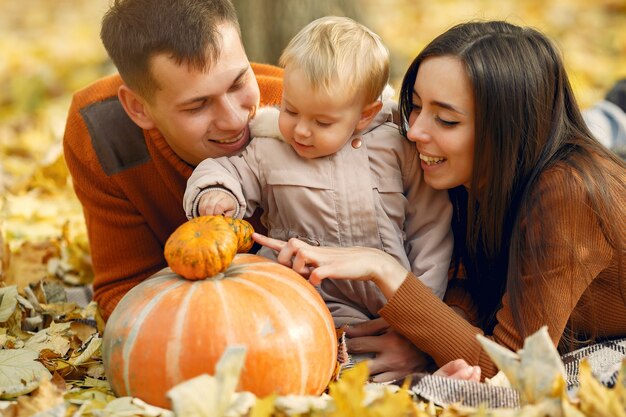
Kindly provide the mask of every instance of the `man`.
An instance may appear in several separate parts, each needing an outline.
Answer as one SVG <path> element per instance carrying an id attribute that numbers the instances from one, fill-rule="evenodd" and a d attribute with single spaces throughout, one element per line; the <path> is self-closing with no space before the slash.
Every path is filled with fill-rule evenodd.
<path id="1" fill-rule="evenodd" d="M 235 154 L 249 142 L 248 122 L 259 104 L 279 104 L 282 93 L 282 70 L 268 65 L 250 65 L 241 42 L 237 18 L 233 7 L 228 0 L 116 0 L 103 19 L 101 38 L 120 74 L 100 80 L 75 95 L 69 112 L 64 139 L 65 158 L 73 179 L 75 191 L 83 206 L 95 275 L 94 295 L 105 321 L 123 295 L 138 283 L 164 267 L 163 247 L 170 234 L 186 220 L 181 203 L 187 179 L 197 163 L 206 158 Z"/>

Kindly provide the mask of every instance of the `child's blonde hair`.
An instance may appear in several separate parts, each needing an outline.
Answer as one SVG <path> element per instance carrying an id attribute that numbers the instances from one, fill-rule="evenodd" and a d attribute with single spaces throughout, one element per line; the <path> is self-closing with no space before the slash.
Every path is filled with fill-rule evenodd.
<path id="1" fill-rule="evenodd" d="M 350 94 L 361 92 L 367 104 L 378 99 L 389 79 L 389 53 L 379 36 L 363 25 L 347 17 L 328 16 L 317 19 L 305 26 L 289 43 L 281 55 L 279 63 L 282 67 L 293 66 L 302 70 L 306 75 L 313 89 L 334 93 L 338 91 Z"/>

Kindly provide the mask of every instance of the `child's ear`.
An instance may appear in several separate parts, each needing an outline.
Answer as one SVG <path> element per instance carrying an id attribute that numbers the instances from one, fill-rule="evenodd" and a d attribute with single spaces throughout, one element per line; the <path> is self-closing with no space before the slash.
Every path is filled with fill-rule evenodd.
<path id="1" fill-rule="evenodd" d="M 381 109 L 383 105 L 382 101 L 378 100 L 365 105 L 361 113 L 361 116 L 356 126 L 356 130 L 360 130 L 363 129 L 369 125 L 373 119 Z"/>
<path id="2" fill-rule="evenodd" d="M 150 130 L 156 126 L 148 111 L 147 104 L 145 100 L 123 83 L 118 90 L 118 98 L 124 109 L 133 122 L 143 129 L 146 130 Z"/>

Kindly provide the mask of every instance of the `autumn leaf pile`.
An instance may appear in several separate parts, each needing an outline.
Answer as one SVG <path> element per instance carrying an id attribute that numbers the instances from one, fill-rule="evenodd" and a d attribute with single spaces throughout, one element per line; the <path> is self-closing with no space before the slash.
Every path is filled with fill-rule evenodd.
<path id="1" fill-rule="evenodd" d="M 101 16 L 108 6 L 109 0 L 23 0 L 0 2 L 0 196 L 0 415 L 29 416 L 45 410 L 53 416 L 174 416 L 172 411 L 157 409 L 136 399 L 114 397 L 104 376 L 100 350 L 102 326 L 93 303 L 80 307 L 65 300 L 65 289 L 87 285 L 93 280 L 83 216 L 62 156 L 61 139 L 72 92 L 113 71 L 98 37 Z M 396 86 L 410 59 L 434 36 L 457 22 L 478 18 L 497 18 L 537 27 L 551 36 L 562 49 L 575 90 L 583 107 L 599 100 L 618 78 L 626 77 L 626 0 L 526 0 L 429 1 L 421 0 L 363 0 L 363 7 L 369 11 L 369 24 L 379 33 L 392 52 Z M 626 394 L 623 371 L 617 388 L 609 390 L 599 385 L 588 368 L 582 366 L 581 388 L 576 399 L 552 398 L 514 410 L 471 409 L 455 406 L 440 408 L 417 400 L 407 389 L 366 385 L 367 369 L 360 365 L 331 386 L 327 395 L 311 398 L 270 397 L 263 399 L 241 396 L 240 409 L 227 407 L 231 415 L 270 416 L 302 415 L 315 416 L 376 416 L 565 415 L 626 416 Z M 173 396 L 178 402 L 177 415 L 211 415 L 190 407 L 213 380 L 199 380 L 179 388 Z"/>

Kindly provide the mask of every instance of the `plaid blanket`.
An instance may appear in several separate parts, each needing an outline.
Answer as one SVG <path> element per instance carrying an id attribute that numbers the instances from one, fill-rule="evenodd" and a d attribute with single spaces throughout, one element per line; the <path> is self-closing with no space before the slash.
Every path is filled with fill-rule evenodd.
<path id="1" fill-rule="evenodd" d="M 519 395 L 514 389 L 467 381 L 457 380 L 424 374 L 413 374 L 411 384 L 411 390 L 422 399 L 441 406 L 454 403 L 460 404 L 472 407 L 477 407 L 482 404 L 490 408 L 514 408 L 519 407 Z M 591 366 L 594 376 L 604 385 L 610 387 L 615 385 L 622 362 L 626 357 L 626 338 L 622 339 L 603 342 L 579 349 L 561 356 L 566 370 L 566 380 L 569 393 L 575 391 L 578 385 L 579 364 L 583 358 L 587 358 Z"/>
<path id="2" fill-rule="evenodd" d="M 622 362 L 626 357 L 626 338 L 622 339 L 612 340 L 588 346 L 561 356 L 563 362 L 566 370 L 567 382 L 568 390 L 574 390 L 578 385 L 579 364 L 582 358 L 587 358 L 591 365 L 594 376 L 604 385 L 611 388 L 615 385 Z"/>

